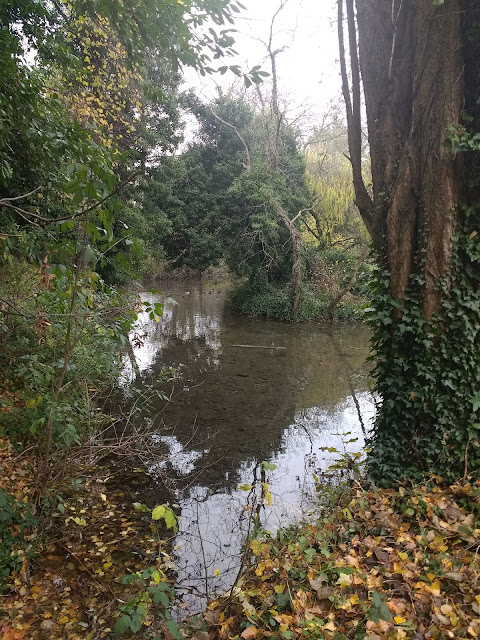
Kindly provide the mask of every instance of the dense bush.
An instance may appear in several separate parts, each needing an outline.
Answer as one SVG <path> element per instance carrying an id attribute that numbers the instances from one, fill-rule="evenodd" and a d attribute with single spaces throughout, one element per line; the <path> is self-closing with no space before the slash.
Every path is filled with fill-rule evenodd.
<path id="1" fill-rule="evenodd" d="M 290 293 L 289 286 L 269 285 L 263 290 L 252 290 L 249 284 L 243 284 L 235 290 L 232 299 L 232 306 L 239 312 L 252 316 L 261 316 L 287 322 L 290 318 Z M 327 319 L 326 312 L 329 300 L 324 297 L 315 296 L 308 288 L 304 286 L 297 316 L 297 320 L 302 321 Z M 340 319 L 357 319 L 362 317 L 363 313 L 360 304 L 349 301 L 340 304 L 335 308 L 333 316 Z"/>

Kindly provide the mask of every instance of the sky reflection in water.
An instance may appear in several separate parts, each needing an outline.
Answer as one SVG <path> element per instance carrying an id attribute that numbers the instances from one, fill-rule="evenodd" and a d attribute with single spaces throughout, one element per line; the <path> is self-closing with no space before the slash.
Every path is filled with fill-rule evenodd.
<path id="1" fill-rule="evenodd" d="M 259 463 L 263 460 L 276 464 L 278 468 L 267 473 L 273 496 L 273 506 L 262 509 L 262 523 L 273 533 L 279 525 L 307 516 L 315 496 L 313 473 L 325 469 L 336 455 L 319 449 L 326 446 L 352 452 L 361 450 L 364 437 L 352 393 L 353 389 L 365 426 L 370 426 L 374 413 L 374 401 L 367 389 L 365 359 L 368 354 L 369 331 L 363 326 L 338 325 L 331 328 L 317 324 L 297 325 L 240 317 L 228 310 L 228 290 L 200 283 L 186 288 L 177 284 L 166 289 L 164 315 L 159 323 L 150 321 L 146 315 L 140 318 L 137 331 L 147 333 L 143 346 L 134 351 L 142 379 L 135 384 L 150 383 L 164 366 L 176 366 L 182 371 L 182 379 L 173 390 L 173 399 L 156 420 L 156 444 L 168 452 L 167 460 L 150 471 L 167 473 L 177 480 L 176 500 L 181 509 L 175 561 L 178 567 L 178 584 L 190 612 L 202 610 L 206 589 L 211 596 L 230 587 L 238 570 L 240 549 L 248 527 L 247 492 L 239 490 L 238 486 L 260 478 Z M 131 382 L 136 378 L 131 362 L 125 360 L 124 381 Z M 253 349 L 236 346 L 246 344 L 261 346 L 283 346 L 285 350 Z M 144 294 L 141 299 L 158 299 L 158 295 Z M 344 443 L 356 437 L 356 442 Z"/>

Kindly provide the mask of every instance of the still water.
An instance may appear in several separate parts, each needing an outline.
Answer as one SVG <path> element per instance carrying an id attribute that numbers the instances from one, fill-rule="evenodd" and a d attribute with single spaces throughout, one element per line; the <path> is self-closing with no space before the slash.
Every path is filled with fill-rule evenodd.
<path id="1" fill-rule="evenodd" d="M 159 323 L 143 315 L 135 331 L 143 337 L 143 345 L 135 349 L 136 371 L 129 360 L 125 365 L 125 380 L 138 386 L 157 385 L 158 376 L 165 367 L 175 367 L 182 376 L 166 387 L 169 403 L 159 400 L 150 425 L 153 429 L 152 444 L 163 453 L 162 459 L 151 464 L 151 472 L 168 479 L 180 511 L 179 530 L 175 543 L 175 562 L 178 572 L 178 592 L 182 594 L 185 613 L 201 611 L 206 597 L 227 590 L 235 579 L 240 562 L 241 546 L 249 526 L 249 507 L 260 484 L 260 465 L 263 460 L 277 466 L 267 474 L 273 504 L 260 509 L 262 524 L 272 532 L 280 525 L 308 516 L 316 493 L 313 474 L 325 469 L 336 455 L 320 449 L 334 446 L 340 451 L 361 451 L 365 430 L 369 429 L 374 413 L 374 402 L 367 386 L 368 329 L 361 325 L 290 324 L 239 316 L 230 310 L 228 287 L 203 283 L 163 285 L 165 295 L 144 293 L 142 300 L 161 300 L 164 304 L 164 314 Z"/>

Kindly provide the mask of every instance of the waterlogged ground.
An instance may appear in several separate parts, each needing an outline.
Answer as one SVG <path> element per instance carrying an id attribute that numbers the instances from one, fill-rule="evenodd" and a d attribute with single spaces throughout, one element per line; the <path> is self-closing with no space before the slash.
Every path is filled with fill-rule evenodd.
<path id="1" fill-rule="evenodd" d="M 261 488 L 261 461 L 273 464 L 277 467 L 266 472 L 272 504 L 261 509 L 260 514 L 263 524 L 272 532 L 278 525 L 307 516 L 315 495 L 314 475 L 326 468 L 337 454 L 320 449 L 333 446 L 340 451 L 360 451 L 363 445 L 364 430 L 369 428 L 374 412 L 374 403 L 366 381 L 369 332 L 363 325 L 291 324 L 241 317 L 229 310 L 228 289 L 204 283 L 190 284 L 186 287 L 178 284 L 163 286 L 164 294 L 143 294 L 141 298 L 164 302 L 164 316 L 159 322 L 142 317 L 136 330 L 144 344 L 134 349 L 137 371 L 128 360 L 125 365 L 124 379 L 142 390 L 151 387 L 162 390 L 172 399 L 167 403 L 157 398 L 150 420 L 153 428 L 152 451 L 163 453 L 163 460 L 152 465 L 151 471 L 169 479 L 180 514 L 180 528 L 175 542 L 178 585 L 187 612 L 200 611 L 204 605 L 205 597 L 228 588 L 236 577 L 240 563 L 241 545 L 249 526 L 249 503 L 254 510 Z M 158 381 L 164 367 L 176 367 L 182 377 L 166 386 Z"/>

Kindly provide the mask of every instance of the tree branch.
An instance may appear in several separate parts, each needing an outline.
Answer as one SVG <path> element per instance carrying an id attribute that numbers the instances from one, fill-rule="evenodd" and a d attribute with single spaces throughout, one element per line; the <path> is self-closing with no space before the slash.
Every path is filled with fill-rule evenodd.
<path id="1" fill-rule="evenodd" d="M 94 210 L 119 192 L 137 176 L 139 175 L 140 171 L 135 171 L 123 182 L 114 189 L 113 191 L 103 198 L 90 206 L 72 215 L 56 218 L 48 218 L 32 212 L 27 211 L 9 203 L 12 201 L 27 197 L 40 189 L 40 187 L 24 195 L 13 198 L 4 198 L 0 199 L 0 207 L 8 208 L 14 211 L 28 222 L 34 224 L 31 219 L 38 220 L 47 224 L 50 223 L 56 223 L 75 219 L 84 215 Z"/>
<path id="2" fill-rule="evenodd" d="M 379 230 L 372 200 L 365 186 L 362 173 L 362 142 L 360 73 L 357 48 L 356 27 L 353 0 L 341 0 L 337 0 L 338 12 L 338 33 L 342 88 L 346 106 L 350 160 L 352 165 L 353 181 L 357 206 L 370 235 L 376 243 L 379 239 Z M 347 72 L 343 26 L 343 2 L 346 1 L 349 44 L 350 63 L 352 75 L 352 88 L 350 89 Z"/>
<path id="3" fill-rule="evenodd" d="M 233 130 L 241 142 L 244 148 L 246 160 L 245 163 L 245 167 L 247 171 L 251 171 L 251 157 L 249 149 L 247 144 L 245 140 L 234 125 L 226 121 L 216 114 L 211 106 L 210 109 L 215 118 L 216 118 L 223 124 Z"/>

